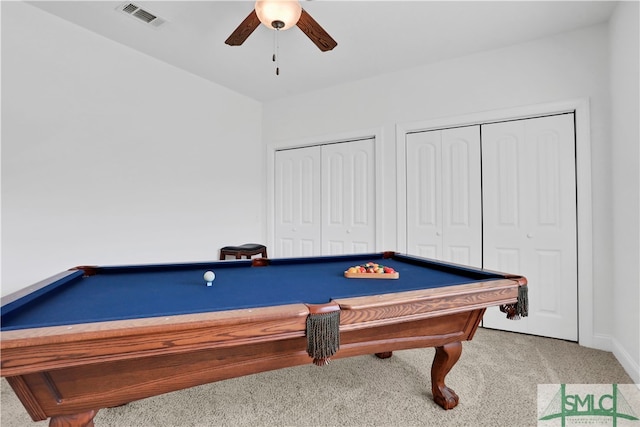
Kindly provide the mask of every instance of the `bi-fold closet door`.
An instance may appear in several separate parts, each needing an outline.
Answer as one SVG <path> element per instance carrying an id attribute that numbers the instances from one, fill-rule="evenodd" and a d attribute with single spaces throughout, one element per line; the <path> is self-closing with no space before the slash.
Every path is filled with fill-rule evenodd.
<path id="1" fill-rule="evenodd" d="M 321 162 L 320 147 L 314 146 L 301 148 L 275 151 L 275 186 L 274 190 L 275 204 L 274 228 L 275 236 L 275 247 L 270 250 L 274 257 L 309 256 L 316 256 L 322 254 L 321 213 Z"/>
<path id="2" fill-rule="evenodd" d="M 334 255 L 349 253 L 375 252 L 376 232 L 375 148 L 374 137 L 360 140 L 291 149 L 278 150 L 275 154 L 274 222 L 275 240 L 274 256 L 282 257 L 303 256 Z"/>
<path id="3" fill-rule="evenodd" d="M 406 134 L 407 188 L 407 253 L 482 268 L 482 253 L 480 131 L 479 126 L 463 127 Z"/>
<path id="4" fill-rule="evenodd" d="M 483 194 L 483 259 L 485 268 L 522 274 L 529 279 L 529 317 L 514 322 L 507 320 L 497 308 L 488 309 L 483 320 L 484 326 L 576 341 L 578 337 L 577 199 L 574 113 L 482 125 Z"/>
<path id="5" fill-rule="evenodd" d="M 497 308 L 487 309 L 482 326 L 577 341 L 577 231 L 574 113 L 406 134 L 406 178 L 407 252 L 452 262 L 523 275 L 529 279 L 529 317 L 516 321 L 507 321 Z"/>

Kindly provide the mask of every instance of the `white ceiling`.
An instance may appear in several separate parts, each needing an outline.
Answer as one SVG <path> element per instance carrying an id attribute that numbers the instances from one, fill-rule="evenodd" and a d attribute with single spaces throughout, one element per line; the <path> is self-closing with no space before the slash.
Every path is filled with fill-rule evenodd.
<path id="1" fill-rule="evenodd" d="M 255 99 L 263 101 L 319 89 L 394 71 L 527 41 L 607 21 L 616 5 L 611 1 L 379 1 L 302 1 L 303 8 L 339 43 L 335 50 L 322 53 L 296 26 L 279 34 L 279 56 L 280 76 L 275 76 L 275 66 L 271 59 L 274 48 L 274 31 L 261 25 L 241 46 L 227 46 L 224 41 L 253 8 L 253 1 L 137 1 L 132 2 L 169 22 L 156 29 L 116 10 L 123 1 L 43 1 L 30 3 L 44 10 L 139 51 Z"/>

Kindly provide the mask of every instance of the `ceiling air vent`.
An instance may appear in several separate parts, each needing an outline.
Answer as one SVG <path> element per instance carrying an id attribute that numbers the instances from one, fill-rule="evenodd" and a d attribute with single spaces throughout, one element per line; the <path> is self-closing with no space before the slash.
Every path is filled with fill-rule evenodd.
<path id="1" fill-rule="evenodd" d="M 167 22 L 165 19 L 159 17 L 155 14 L 145 10 L 133 3 L 126 2 L 122 4 L 118 7 L 118 10 L 125 14 L 136 18 L 142 22 L 156 28 L 162 25 Z"/>

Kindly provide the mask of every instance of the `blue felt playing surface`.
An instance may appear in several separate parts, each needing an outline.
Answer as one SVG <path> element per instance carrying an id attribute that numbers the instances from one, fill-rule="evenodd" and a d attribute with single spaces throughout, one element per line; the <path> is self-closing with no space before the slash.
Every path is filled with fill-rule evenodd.
<path id="1" fill-rule="evenodd" d="M 252 267 L 249 262 L 224 262 L 173 266 L 107 267 L 99 269 L 97 275 L 84 278 L 78 277 L 32 301 L 16 308 L 8 314 L 3 306 L 2 330 L 149 317 L 282 305 L 296 303 L 326 303 L 333 299 L 357 296 L 366 296 L 462 284 L 480 280 L 490 280 L 501 276 L 470 269 L 433 268 L 403 260 L 375 258 L 334 257 L 320 262 L 305 260 L 273 260 L 272 265 L 265 267 Z M 398 280 L 364 279 L 346 279 L 343 274 L 350 266 L 360 264 L 370 260 L 393 268 L 401 275 Z M 203 275 L 206 270 L 212 270 L 217 274 L 212 287 L 206 287 Z"/>

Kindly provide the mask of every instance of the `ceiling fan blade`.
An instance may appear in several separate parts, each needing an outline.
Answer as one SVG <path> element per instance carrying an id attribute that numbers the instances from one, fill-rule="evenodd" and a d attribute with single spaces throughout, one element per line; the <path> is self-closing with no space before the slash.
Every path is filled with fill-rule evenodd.
<path id="1" fill-rule="evenodd" d="M 242 22 L 233 32 L 227 39 L 225 43 L 229 45 L 234 46 L 242 45 L 244 42 L 259 25 L 260 21 L 254 9 Z"/>
<path id="2" fill-rule="evenodd" d="M 303 9 L 299 20 L 296 25 L 303 31 L 320 50 L 324 52 L 331 50 L 337 46 L 337 43 L 320 25 Z"/>

